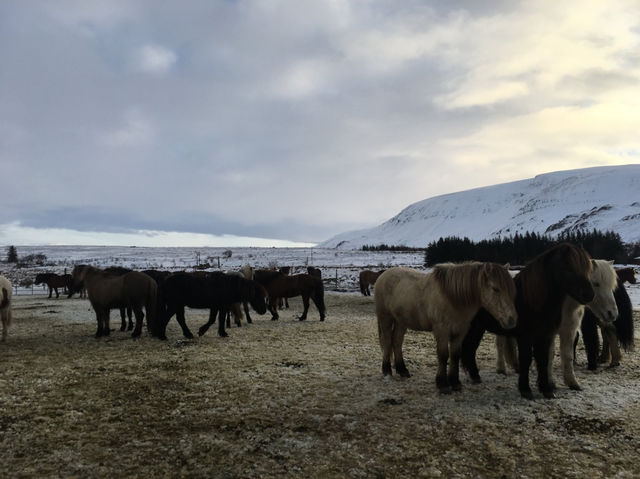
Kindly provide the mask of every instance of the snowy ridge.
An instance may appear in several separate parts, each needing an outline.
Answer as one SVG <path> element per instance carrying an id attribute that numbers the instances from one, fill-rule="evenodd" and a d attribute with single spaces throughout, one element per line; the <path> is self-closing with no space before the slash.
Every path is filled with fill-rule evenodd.
<path id="1" fill-rule="evenodd" d="M 434 197 L 412 204 L 395 216 L 377 227 L 340 234 L 318 245 L 325 248 L 357 249 L 365 245 L 387 244 L 426 247 L 429 242 L 448 236 L 468 237 L 475 241 L 527 232 L 554 235 L 567 231 L 599 229 L 603 231 L 612 230 L 618 232 L 625 242 L 640 242 L 640 165 L 623 165 L 625 166 L 598 167 L 542 174 L 530 179 L 480 188 Z"/>

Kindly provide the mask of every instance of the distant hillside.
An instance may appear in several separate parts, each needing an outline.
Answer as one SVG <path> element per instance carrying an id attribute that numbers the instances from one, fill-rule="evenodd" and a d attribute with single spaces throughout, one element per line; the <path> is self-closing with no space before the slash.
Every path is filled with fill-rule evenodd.
<path id="1" fill-rule="evenodd" d="M 453 236 L 468 237 L 475 241 L 527 232 L 556 235 L 562 232 L 583 229 L 612 230 L 620 234 L 624 242 L 640 242 L 640 164 L 623 166 L 601 167 L 564 171 L 539 175 L 535 178 L 480 188 L 434 197 L 412 204 L 395 216 L 377 227 L 340 234 L 318 245 L 325 248 L 357 249 L 365 245 L 387 244 L 426 247 L 428 243 L 442 237 Z"/>

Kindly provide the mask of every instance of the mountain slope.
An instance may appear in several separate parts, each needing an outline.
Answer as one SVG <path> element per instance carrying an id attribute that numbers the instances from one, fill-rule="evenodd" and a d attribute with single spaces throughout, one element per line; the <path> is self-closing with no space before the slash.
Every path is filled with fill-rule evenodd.
<path id="1" fill-rule="evenodd" d="M 619 233 L 625 242 L 640 242 L 640 165 L 633 165 L 588 168 L 543 174 L 530 179 L 480 188 L 434 197 L 412 204 L 395 216 L 377 227 L 340 234 L 318 245 L 320 247 L 351 249 L 380 244 L 426 247 L 428 243 L 441 237 L 456 236 L 479 240 L 528 232 L 556 235 L 562 232 L 583 229 L 613 230 Z"/>

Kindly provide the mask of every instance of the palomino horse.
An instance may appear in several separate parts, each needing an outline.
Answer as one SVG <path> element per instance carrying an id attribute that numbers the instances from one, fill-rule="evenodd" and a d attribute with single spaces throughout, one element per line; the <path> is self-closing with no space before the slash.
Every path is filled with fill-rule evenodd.
<path id="1" fill-rule="evenodd" d="M 191 339 L 193 335 L 185 323 L 185 307 L 210 310 L 208 322 L 199 329 L 199 336 L 203 335 L 215 321 L 219 312 L 218 335 L 222 337 L 228 336 L 225 330 L 225 312 L 235 303 L 248 301 L 258 314 L 263 314 L 267 311 L 265 290 L 255 281 L 240 277 L 219 272 L 214 272 L 196 275 L 192 273 L 175 273 L 166 278 L 160 287 L 163 310 L 157 334 L 162 339 L 166 339 L 166 326 L 174 313 L 185 337 Z"/>
<path id="2" fill-rule="evenodd" d="M 460 390 L 459 371 L 460 348 L 467 329 L 474 316 L 482 306 L 491 312 L 505 328 L 515 328 L 517 317 L 514 302 L 516 289 L 507 267 L 493 263 L 470 262 L 461 264 L 446 264 L 436 265 L 431 273 L 425 274 L 413 269 L 396 267 L 386 270 L 376 281 L 375 305 L 380 343 L 382 350 L 382 371 L 384 375 L 391 375 L 391 357 L 393 353 L 396 372 L 401 376 L 410 377 L 403 358 L 402 343 L 407 329 L 434 332 L 439 366 L 436 377 L 436 385 L 442 393 L 448 393 L 452 390 Z M 450 359 L 448 374 L 447 363 Z"/>
<path id="3" fill-rule="evenodd" d="M 48 285 L 49 294 L 48 298 L 52 298 L 52 293 L 55 289 L 56 298 L 59 298 L 59 293 L 58 288 L 66 288 L 68 289 L 71 283 L 71 275 L 67 274 L 63 275 L 59 275 L 55 273 L 41 273 L 37 274 L 34 282 L 37 285 L 44 283 Z"/>
<path id="4" fill-rule="evenodd" d="M 618 316 L 618 310 L 614 294 L 617 283 L 617 277 L 612 262 L 604 260 L 592 260 L 593 268 L 590 278 L 594 291 L 594 299 L 585 305 L 578 303 L 570 296 L 566 298 L 563 307 L 563 315 L 559 330 L 560 342 L 560 353 L 565 385 L 574 390 L 582 390 L 575 376 L 573 364 L 575 338 L 584 316 L 586 307 L 604 324 L 612 324 Z M 549 377 L 552 377 L 551 373 L 552 363 L 550 359 L 549 364 Z M 553 343 L 549 354 L 553 355 Z"/>
<path id="5" fill-rule="evenodd" d="M 361 293 L 365 296 L 369 296 L 371 295 L 369 287 L 370 285 L 374 285 L 378 277 L 386 270 L 383 270 L 376 272 L 369 270 L 364 270 L 359 273 L 359 284 Z"/>
<path id="6" fill-rule="evenodd" d="M 519 390 L 522 397 L 532 399 L 533 395 L 529 383 L 529 369 L 534 356 L 538 373 L 538 388 L 546 398 L 554 398 L 553 385 L 548 375 L 548 366 L 551 344 L 557 334 L 563 314 L 571 314 L 564 306 L 566 297 L 570 296 L 580 304 L 585 304 L 594 299 L 594 291 L 590 281 L 592 266 L 591 258 L 583 248 L 567 243 L 561 243 L 548 249 L 526 265 L 514 278 L 517 291 L 515 303 L 518 315 L 517 327 L 509 330 L 505 329 L 485 310 L 480 310 L 473 320 L 463 342 L 462 353 L 463 364 L 473 382 L 480 382 L 475 356 L 476 351 L 486 330 L 499 334 L 516 337 L 518 342 Z"/>
<path id="7" fill-rule="evenodd" d="M 596 370 L 599 362 L 604 363 L 610 359 L 609 367 L 615 367 L 619 365 L 622 357 L 620 346 L 626 351 L 634 350 L 634 333 L 633 310 L 631 301 L 622 280 L 618 277 L 617 283 L 614 295 L 618 311 L 618 316 L 615 323 L 604 323 L 587 309 L 581 324 L 581 330 L 587 356 L 588 370 Z M 600 346 L 598 332 L 598 325 L 602 331 L 603 345 L 602 353 L 598 357 Z"/>
<path id="8" fill-rule="evenodd" d="M 281 298 L 289 298 L 297 296 L 302 296 L 304 310 L 298 320 L 302 321 L 306 319 L 310 303 L 309 299 L 313 300 L 320 314 L 320 321 L 324 321 L 325 317 L 326 309 L 324 301 L 324 286 L 322 280 L 318 277 L 307 274 L 285 275 L 278 271 L 264 270 L 257 270 L 255 276 L 256 280 L 264 286 L 269 296 L 269 310 L 272 314 L 272 320 L 277 320 L 279 317 L 277 310 L 278 300 Z"/>
<path id="9" fill-rule="evenodd" d="M 10 326 L 12 318 L 12 286 L 9 280 L 5 276 L 0 276 L 0 317 L 2 321 L 2 341 L 6 341 L 8 330 Z"/>
<path id="10" fill-rule="evenodd" d="M 82 284 L 87 290 L 90 302 L 96 314 L 97 324 L 96 337 L 106 336 L 110 334 L 109 321 L 110 309 L 131 307 L 136 317 L 136 325 L 131 337 L 139 337 L 141 333 L 144 315 L 141 308 L 145 307 L 147 315 L 147 329 L 154 331 L 156 319 L 157 285 L 155 281 L 146 274 L 134 271 L 121 275 L 114 275 L 106 273 L 102 270 L 88 265 L 79 265 L 73 268 L 72 274 L 74 290 Z"/>

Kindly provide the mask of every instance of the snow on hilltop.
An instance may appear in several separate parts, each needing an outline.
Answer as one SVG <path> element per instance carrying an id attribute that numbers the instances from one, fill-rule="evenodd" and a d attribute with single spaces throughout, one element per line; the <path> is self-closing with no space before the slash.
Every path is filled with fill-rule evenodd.
<path id="1" fill-rule="evenodd" d="M 412 204 L 395 216 L 377 227 L 340 234 L 318 245 L 326 248 L 357 249 L 364 245 L 386 244 L 425 247 L 432 241 L 449 236 L 467 237 L 475 241 L 527 232 L 556 235 L 565 231 L 585 230 L 617 231 L 625 242 L 640 242 L 640 164 L 608 167 L 599 167 L 542 174 L 530 179 L 480 188 L 434 197 Z"/>

